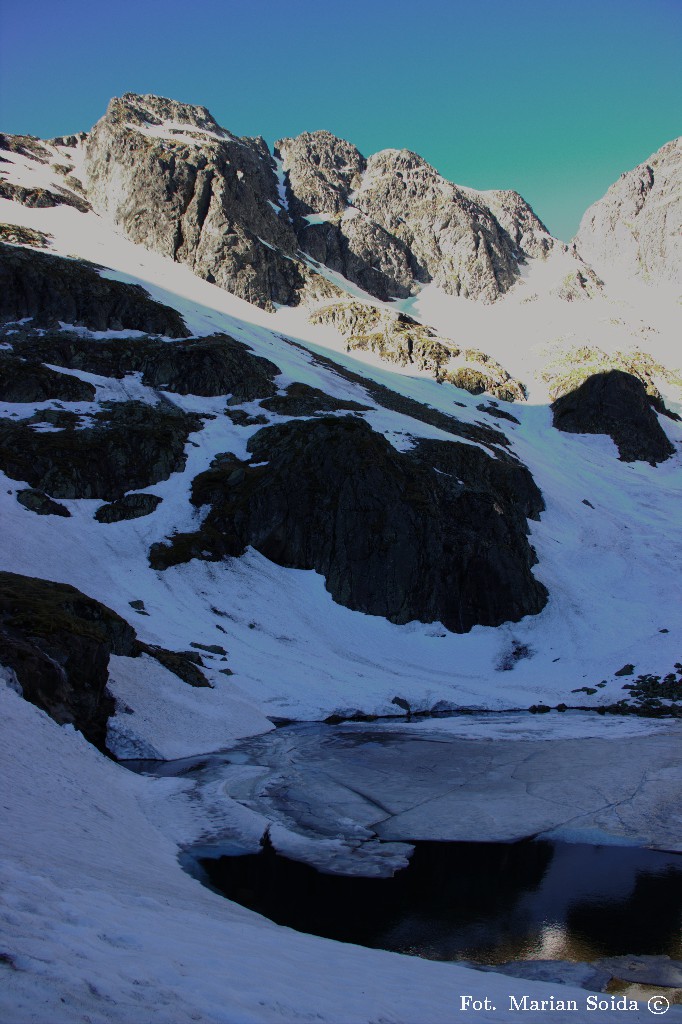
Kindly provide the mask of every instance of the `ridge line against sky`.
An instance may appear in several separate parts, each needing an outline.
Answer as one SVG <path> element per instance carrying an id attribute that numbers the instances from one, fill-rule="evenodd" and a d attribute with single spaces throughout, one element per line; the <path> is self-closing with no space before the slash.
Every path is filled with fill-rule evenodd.
<path id="1" fill-rule="evenodd" d="M 33 0 L 27 5 L 4 4 L 0 8 L 0 130 L 49 137 L 91 128 L 113 96 L 128 92 L 152 93 L 207 107 L 221 125 L 240 135 L 263 135 L 271 146 L 278 137 L 324 128 L 352 142 L 366 155 L 388 147 L 415 150 L 448 179 L 477 189 L 510 188 L 522 193 L 553 234 L 567 240 L 576 232 L 581 215 L 618 177 L 682 132 L 682 0 L 467 0 L 348 0 L 342 5 L 321 0 L 292 0 L 285 6 L 272 0 L 207 0 L 192 14 L 183 0 L 121 0 L 105 5 L 85 0 Z"/>

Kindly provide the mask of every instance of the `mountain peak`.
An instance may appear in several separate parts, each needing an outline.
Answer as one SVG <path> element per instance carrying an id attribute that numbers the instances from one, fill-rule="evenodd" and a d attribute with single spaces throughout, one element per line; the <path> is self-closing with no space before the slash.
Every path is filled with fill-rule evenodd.
<path id="1" fill-rule="evenodd" d="M 223 131 L 206 107 L 192 105 L 152 94 L 125 93 L 122 97 L 114 97 L 110 101 L 104 118 L 115 123 L 159 127 L 169 123 L 191 126 L 200 130 L 223 134 Z"/>
<path id="2" fill-rule="evenodd" d="M 579 252 L 603 275 L 616 273 L 648 283 L 654 280 L 682 284 L 682 136 L 667 143 L 635 168 L 621 175 L 600 199 L 585 212 L 574 242 Z"/>

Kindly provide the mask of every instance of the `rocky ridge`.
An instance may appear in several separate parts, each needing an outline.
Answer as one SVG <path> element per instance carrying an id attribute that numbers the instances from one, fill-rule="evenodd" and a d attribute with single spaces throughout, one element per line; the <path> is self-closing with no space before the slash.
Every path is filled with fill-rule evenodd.
<path id="1" fill-rule="evenodd" d="M 645 282 L 666 281 L 682 286 L 682 137 L 669 142 L 632 170 L 625 173 L 609 188 L 605 195 L 585 212 L 574 242 L 578 251 L 601 275 L 616 270 Z"/>
<path id="2" fill-rule="evenodd" d="M 508 290 L 518 278 L 518 264 L 529 255 L 544 255 L 555 242 L 527 204 L 515 193 L 481 193 L 459 187 L 447 181 L 419 156 L 406 150 L 385 150 L 365 159 L 356 148 L 322 130 L 279 141 L 275 147 L 287 176 L 289 207 L 301 248 L 317 260 L 380 299 L 403 298 L 416 293 L 422 284 L 433 282 L 449 294 L 492 301 Z"/>
<path id="3" fill-rule="evenodd" d="M 296 260 L 297 240 L 280 203 L 274 162 L 263 139 L 237 138 L 217 124 L 207 110 L 158 97 L 128 95 L 112 100 L 104 117 L 94 127 L 85 141 L 85 190 L 96 211 L 112 218 L 131 239 L 180 262 L 187 263 L 194 273 L 257 305 L 272 309 L 274 303 L 295 305 L 305 281 L 301 266 Z"/>
<path id="4" fill-rule="evenodd" d="M 347 351 L 363 350 L 373 352 L 389 362 L 427 372 L 440 382 L 448 382 L 475 395 L 487 392 L 504 401 L 524 400 L 526 396 L 524 385 L 513 377 L 494 359 L 474 347 L 460 348 L 451 341 L 438 336 L 436 332 L 405 314 L 360 303 L 347 301 L 320 306 L 309 314 L 310 323 L 336 327 L 345 339 Z"/>
<path id="5" fill-rule="evenodd" d="M 335 294 L 335 287 L 318 270 L 337 272 L 378 299 L 414 295 L 424 283 L 434 282 L 446 292 L 492 303 L 518 280 L 520 262 L 545 256 L 556 243 L 525 201 L 512 191 L 480 192 L 449 183 L 419 156 L 406 150 L 385 150 L 366 159 L 353 145 L 326 132 L 311 132 L 277 142 L 273 158 L 262 138 L 239 138 L 221 127 L 206 109 L 151 95 L 126 94 L 111 101 L 106 113 L 89 133 L 43 142 L 25 137 L 2 136 L 0 146 L 58 171 L 55 187 L 30 189 L 1 175 L 6 197 L 28 205 L 70 204 L 111 218 L 132 240 L 190 266 L 195 274 L 267 309 Z"/>

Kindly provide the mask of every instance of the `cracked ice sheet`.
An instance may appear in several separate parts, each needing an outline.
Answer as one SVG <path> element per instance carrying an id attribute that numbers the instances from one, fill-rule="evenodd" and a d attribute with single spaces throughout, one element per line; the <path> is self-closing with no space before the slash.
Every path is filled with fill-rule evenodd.
<path id="1" fill-rule="evenodd" d="M 571 716 L 574 721 L 537 728 L 536 738 L 529 738 L 528 715 L 518 715 L 518 730 L 523 738 L 483 739 L 471 719 L 403 726 L 292 726 L 245 742 L 238 747 L 239 765 L 224 764 L 224 792 L 293 834 L 326 839 L 377 837 L 397 843 L 418 840 L 477 841 L 511 841 L 534 835 L 577 842 L 645 846 L 682 852 L 682 770 L 679 760 L 680 723 L 623 720 L 605 736 L 590 736 L 591 716 Z M 244 789 L 243 762 L 265 768 Z M 471 722 L 473 738 L 465 738 L 447 726 L 457 721 L 462 732 Z M 508 730 L 514 718 L 504 715 Z"/>

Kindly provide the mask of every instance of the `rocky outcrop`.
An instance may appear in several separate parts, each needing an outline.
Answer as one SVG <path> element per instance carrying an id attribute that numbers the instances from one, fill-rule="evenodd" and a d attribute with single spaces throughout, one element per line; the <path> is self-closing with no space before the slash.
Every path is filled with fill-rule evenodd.
<path id="1" fill-rule="evenodd" d="M 169 343 L 152 338 L 116 339 L 98 339 L 94 344 L 92 339 L 72 332 L 50 332 L 37 336 L 12 336 L 16 352 L 51 364 L 110 377 L 121 378 L 130 373 L 139 372 L 145 385 L 177 393 L 204 396 L 232 395 L 235 401 L 248 401 L 276 394 L 274 379 L 280 372 L 275 364 L 250 352 L 246 345 L 226 335 L 215 335 L 198 339 Z"/>
<path id="2" fill-rule="evenodd" d="M 367 411 L 370 407 L 351 400 L 344 400 L 335 398 L 318 389 L 299 382 L 296 382 L 288 386 L 284 395 L 279 395 L 261 402 L 261 407 L 269 411 L 286 416 L 298 417 L 338 411 Z"/>
<path id="3" fill-rule="evenodd" d="M 91 206 L 86 200 L 70 191 L 63 189 L 32 188 L 23 186 L 0 179 L 0 198 L 18 202 L 30 208 L 47 208 L 65 205 L 76 208 L 80 212 L 85 213 L 91 211 Z"/>
<path id="4" fill-rule="evenodd" d="M 73 376 L 57 372 L 34 360 L 25 360 L 6 352 L 0 351 L 0 401 L 14 403 L 39 403 L 53 399 L 68 402 L 90 402 L 95 398 L 96 390 L 94 386 Z"/>
<path id="5" fill-rule="evenodd" d="M 343 379 L 360 387 L 377 405 L 435 427 L 456 438 L 464 438 L 481 444 L 490 450 L 496 457 L 506 458 L 505 449 L 509 444 L 507 437 L 498 430 L 476 423 L 467 423 L 452 415 L 396 392 L 317 353 L 311 358 L 314 364 L 324 367 Z M 289 344 L 293 347 L 302 347 L 289 339 Z M 463 405 L 455 401 L 455 405 Z"/>
<path id="6" fill-rule="evenodd" d="M 682 285 L 682 137 L 666 144 L 643 163 L 623 175 L 608 190 L 604 196 L 589 208 L 583 217 L 574 242 L 579 252 L 601 275 L 616 271 L 649 283 L 667 281 Z"/>
<path id="7" fill-rule="evenodd" d="M 527 202 L 515 190 L 490 190 L 482 192 L 462 187 L 462 191 L 471 195 L 477 203 L 485 205 L 494 215 L 500 225 L 508 235 L 519 252 L 526 256 L 534 258 L 545 258 L 559 243 L 549 233 L 545 225 L 541 222 Z"/>
<path id="8" fill-rule="evenodd" d="M 154 545 L 150 555 L 152 566 L 160 568 L 196 557 L 240 556 L 249 544 L 279 565 L 315 570 L 323 575 L 334 599 L 345 606 L 397 622 L 440 620 L 449 629 L 464 633 L 476 624 L 495 625 L 540 611 L 546 600 L 545 588 L 531 575 L 535 557 L 527 539 L 526 515 L 537 514 L 543 502 L 526 469 L 511 460 L 497 461 L 476 447 L 444 442 L 424 442 L 411 453 L 400 453 L 361 419 L 351 416 L 284 423 L 258 432 L 248 443 L 253 459 L 247 464 L 225 455 L 193 482 L 192 502 L 198 506 L 211 505 L 199 533 L 174 537 L 170 545 Z"/>
<path id="9" fill-rule="evenodd" d="M 486 391 L 505 401 L 524 400 L 525 388 L 498 363 L 485 353 L 473 348 L 460 348 L 450 341 L 440 337 L 430 328 L 416 321 L 408 315 L 354 301 L 346 301 L 320 307 L 309 314 L 311 324 L 332 325 L 345 337 L 347 351 L 361 350 L 374 352 L 384 360 L 431 373 L 438 382 L 446 381 L 473 394 L 480 394 Z"/>
<path id="10" fill-rule="evenodd" d="M 267 309 L 275 304 L 294 304 L 305 279 L 294 257 L 298 246 L 286 212 L 280 205 L 274 162 L 263 139 L 237 138 L 217 124 L 207 110 L 158 97 L 127 94 L 110 102 L 106 115 L 96 124 L 86 141 L 86 193 L 96 211 L 111 216 L 132 240 L 190 266 L 195 274 Z"/>
<path id="11" fill-rule="evenodd" d="M 561 430 L 574 433 L 609 434 L 617 446 L 620 460 L 628 462 L 642 460 L 654 465 L 668 459 L 675 451 L 661 427 L 643 384 L 638 378 L 617 369 L 591 376 L 575 390 L 564 395 L 552 404 L 554 426 Z"/>
<path id="12" fill-rule="evenodd" d="M 45 248 L 49 246 L 52 235 L 38 230 L 10 224 L 0 223 L 0 242 L 28 246 L 32 246 L 38 248 Z"/>
<path id="13" fill-rule="evenodd" d="M 335 287 L 316 271 L 316 261 L 341 274 L 380 299 L 411 295 L 423 284 L 433 280 L 449 293 L 493 301 L 518 279 L 518 262 L 529 256 L 543 256 L 554 243 L 528 205 L 514 192 L 481 193 L 449 183 L 419 157 L 407 151 L 387 150 L 366 159 L 353 145 L 322 131 L 282 140 L 274 160 L 262 138 L 238 138 L 220 126 L 206 109 L 151 95 L 126 94 L 111 101 L 105 115 L 87 135 L 52 140 L 49 144 L 24 136 L 0 136 L 0 148 L 49 166 L 54 179 L 50 187 L 33 188 L 0 174 L 0 195 L 30 206 L 69 205 L 109 216 L 133 240 L 189 266 L 195 274 L 267 309 L 334 295 Z M 73 146 L 82 148 L 85 156 L 82 181 L 74 176 Z"/>
<path id="14" fill-rule="evenodd" d="M 603 292 L 603 283 L 593 270 L 581 260 L 579 267 L 565 275 L 562 281 L 552 289 L 550 293 L 565 301 L 582 301 L 594 298 Z"/>
<path id="15" fill-rule="evenodd" d="M 420 285 L 432 281 L 450 294 L 493 301 L 508 289 L 518 277 L 518 262 L 528 255 L 544 255 L 554 242 L 528 205 L 515 193 L 481 193 L 459 187 L 445 180 L 419 156 L 406 150 L 384 150 L 366 160 L 354 147 L 326 132 L 314 132 L 278 141 L 276 147 L 286 172 L 289 206 L 302 250 L 382 300 L 413 295 Z"/>
<path id="16" fill-rule="evenodd" d="M 657 411 L 675 419 L 679 417 L 667 409 L 657 383 L 664 382 L 672 388 L 679 390 L 682 398 L 682 376 L 679 371 L 672 370 L 658 361 L 649 353 L 636 348 L 607 352 L 595 345 L 581 345 L 568 348 L 546 366 L 542 373 L 542 378 L 549 386 L 550 399 L 554 400 L 576 389 L 591 376 L 613 370 L 619 370 L 638 378 L 643 384 L 651 403 Z"/>
<path id="17" fill-rule="evenodd" d="M 107 690 L 109 657 L 113 654 L 128 657 L 148 654 L 191 686 L 206 688 L 209 684 L 201 669 L 202 659 L 194 652 L 177 652 L 140 642 L 134 629 L 114 611 L 69 585 L 0 571 L 0 665 L 10 669 L 24 698 L 48 713 L 58 724 L 72 724 L 102 751 L 106 751 L 107 721 L 115 711 L 115 702 Z"/>
<path id="18" fill-rule="evenodd" d="M 202 420 L 168 405 L 152 406 L 137 402 L 118 402 L 106 407 L 94 417 L 92 426 L 78 430 L 78 418 L 64 413 L 39 413 L 27 420 L 0 419 L 0 468 L 12 479 L 24 481 L 55 498 L 100 498 L 110 501 L 121 498 L 127 491 L 140 489 L 168 478 L 172 473 L 183 469 L 186 461 L 185 446 L 190 433 L 201 428 Z M 35 429 L 44 421 L 54 428 L 47 430 Z"/>
<path id="19" fill-rule="evenodd" d="M 54 501 L 41 491 L 30 489 L 25 489 L 17 492 L 17 501 L 28 510 L 40 515 L 55 515 L 66 518 L 70 517 L 70 513 L 66 507 L 59 503 Z"/>
<path id="20" fill-rule="evenodd" d="M 69 585 L 0 572 L 0 663 L 13 669 L 25 698 L 45 711 L 60 724 L 72 723 L 93 743 L 104 750 L 107 718 L 114 712 L 114 701 L 106 692 L 109 657 L 112 653 L 127 656 L 135 654 L 135 631 L 117 614 Z"/>
<path id="21" fill-rule="evenodd" d="M 177 312 L 153 300 L 142 287 L 102 278 L 94 266 L 75 259 L 68 259 L 30 249 L 0 243 L 0 324 L 30 318 L 39 326 L 53 326 L 58 321 L 99 331 L 132 329 L 176 338 L 187 337 L 189 333 Z"/>
<path id="22" fill-rule="evenodd" d="M 200 667 L 203 663 L 201 657 L 194 651 L 186 651 L 182 652 L 170 651 L 151 644 L 138 644 L 138 653 L 147 654 L 155 659 L 164 667 L 190 686 L 198 688 L 208 688 L 210 685 Z"/>

